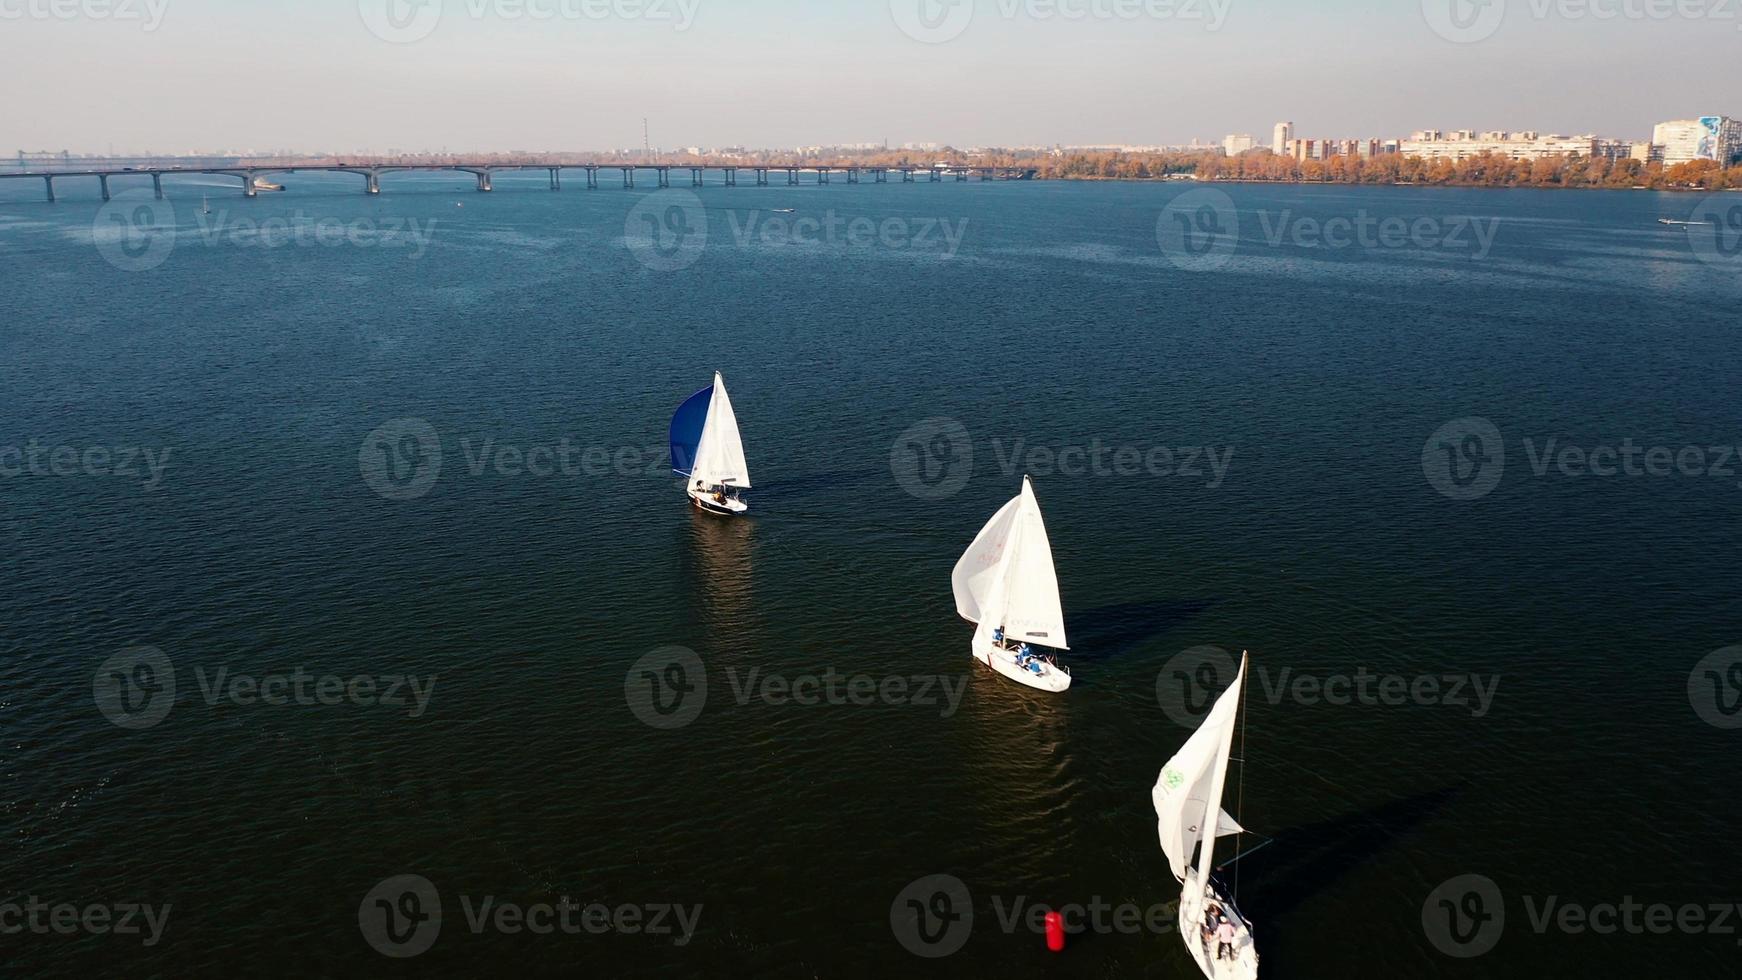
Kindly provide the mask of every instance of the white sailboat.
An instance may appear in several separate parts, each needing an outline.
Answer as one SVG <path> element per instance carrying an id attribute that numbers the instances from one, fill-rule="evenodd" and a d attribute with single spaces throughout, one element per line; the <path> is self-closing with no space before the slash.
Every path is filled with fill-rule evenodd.
<path id="1" fill-rule="evenodd" d="M 749 508 L 738 492 L 751 487 L 743 446 L 734 411 L 721 375 L 716 373 L 713 385 L 698 392 L 681 405 L 672 419 L 670 431 L 670 451 L 673 471 L 686 479 L 686 492 L 697 508 L 708 512 L 729 516 L 745 514 Z"/>
<path id="2" fill-rule="evenodd" d="M 211 210 L 209 206 L 209 196 L 203 194 L 202 199 L 202 214 L 207 215 L 211 215 Z"/>
<path id="3" fill-rule="evenodd" d="M 1034 649 L 1068 650 L 1058 585 L 1048 536 L 1030 480 L 1025 476 L 1021 493 L 993 516 L 955 566 L 951 577 L 959 615 L 978 626 L 972 641 L 972 655 L 1003 676 L 1033 688 L 1056 693 L 1070 688 L 1071 672 L 1056 663 L 1055 655 Z"/>
<path id="4" fill-rule="evenodd" d="M 1251 924 L 1240 912 L 1213 873 L 1216 839 L 1245 832 L 1242 826 L 1221 807 L 1235 724 L 1247 674 L 1247 659 L 1243 656 L 1237 677 L 1178 753 L 1164 766 L 1152 792 L 1162 849 L 1168 856 L 1174 876 L 1183 883 L 1179 909 L 1179 932 L 1191 956 L 1209 980 L 1255 980 L 1259 966 Z M 1215 833 L 1205 833 L 1210 814 L 1215 814 Z M 1198 850 L 1197 865 L 1191 865 L 1194 848 Z M 1224 921 L 1232 929 L 1220 929 Z"/>

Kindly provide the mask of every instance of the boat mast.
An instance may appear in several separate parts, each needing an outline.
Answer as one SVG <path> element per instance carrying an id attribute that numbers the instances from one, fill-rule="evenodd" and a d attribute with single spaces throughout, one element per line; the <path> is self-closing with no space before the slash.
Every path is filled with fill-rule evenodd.
<path id="1" fill-rule="evenodd" d="M 1226 724 L 1220 734 L 1217 759 L 1213 772 L 1211 787 L 1200 831 L 1201 835 L 1199 869 L 1201 896 L 1200 903 L 1207 901 L 1211 893 L 1210 877 L 1213 870 L 1213 851 L 1220 827 L 1221 803 L 1225 787 L 1227 766 L 1229 762 L 1234 725 Z M 1246 662 L 1244 657 L 1234 683 L 1244 689 Z"/>

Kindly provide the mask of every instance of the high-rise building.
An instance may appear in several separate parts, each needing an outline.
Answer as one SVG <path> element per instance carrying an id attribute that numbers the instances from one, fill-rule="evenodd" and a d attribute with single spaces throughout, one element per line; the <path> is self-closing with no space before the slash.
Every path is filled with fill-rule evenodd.
<path id="1" fill-rule="evenodd" d="M 1707 116 L 1702 118 L 1664 122 L 1655 127 L 1652 143 L 1663 147 L 1663 162 L 1669 166 L 1701 160 L 1710 160 L 1727 165 L 1742 157 L 1742 121 L 1723 116 Z"/>
<path id="2" fill-rule="evenodd" d="M 1291 121 L 1278 123 L 1275 127 L 1273 136 L 1272 151 L 1278 155 L 1283 155 L 1289 152 L 1289 145 L 1294 138 L 1294 125 Z"/>
<path id="3" fill-rule="evenodd" d="M 1225 137 L 1223 146 L 1225 154 L 1230 157 L 1237 156 L 1255 148 L 1257 144 L 1254 136 L 1243 134 L 1237 135 L 1231 134 Z"/>

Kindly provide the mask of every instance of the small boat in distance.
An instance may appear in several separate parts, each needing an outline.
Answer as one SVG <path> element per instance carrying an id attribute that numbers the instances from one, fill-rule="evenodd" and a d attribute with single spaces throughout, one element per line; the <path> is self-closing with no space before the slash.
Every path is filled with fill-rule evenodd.
<path id="1" fill-rule="evenodd" d="M 780 214 L 794 214 L 796 209 L 787 208 L 785 209 L 773 209 L 771 213 Z"/>
<path id="2" fill-rule="evenodd" d="M 263 178 L 258 177 L 253 180 L 252 185 L 253 189 L 257 192 L 283 192 L 286 188 L 282 185 L 273 183 Z"/>
<path id="3" fill-rule="evenodd" d="M 1208 980 L 1256 980 L 1258 964 L 1252 925 L 1238 910 L 1232 896 L 1215 875 L 1214 854 L 1217 838 L 1246 833 L 1243 827 L 1221 807 L 1233 735 L 1247 676 L 1247 657 L 1243 655 L 1237 677 L 1209 711 L 1200 727 L 1162 769 L 1152 791 L 1152 803 L 1157 814 L 1160 843 L 1169 860 L 1173 874 L 1182 884 L 1178 916 L 1179 934 L 1195 962 Z M 1191 866 L 1194 847 L 1199 850 L 1197 866 Z M 1213 822 L 1214 832 L 1204 832 Z"/>
<path id="4" fill-rule="evenodd" d="M 991 518 L 955 566 L 951 578 L 959 615 L 978 626 L 971 643 L 972 656 L 1005 677 L 1044 692 L 1060 693 L 1071 687 L 1071 673 L 1056 662 L 1056 654 L 1037 652 L 1031 644 L 1051 650 L 1068 650 L 1056 575 L 1049 540 L 1030 479 L 1025 475 L 1021 492 Z"/>
<path id="5" fill-rule="evenodd" d="M 1702 224 L 1702 222 L 1662 218 L 1660 218 L 1658 223 L 1673 226 L 1693 226 Z"/>
<path id="6" fill-rule="evenodd" d="M 721 375 L 716 373 L 713 384 L 687 399 L 676 412 L 670 425 L 670 453 L 673 472 L 686 478 L 686 493 L 698 509 L 726 516 L 742 515 L 749 510 L 738 491 L 751 488 L 743 446 L 735 415 Z"/>

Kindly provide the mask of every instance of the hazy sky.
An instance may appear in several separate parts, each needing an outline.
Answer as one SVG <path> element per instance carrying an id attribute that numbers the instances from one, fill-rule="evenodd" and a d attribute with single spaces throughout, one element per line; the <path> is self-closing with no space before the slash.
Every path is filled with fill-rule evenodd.
<path id="1" fill-rule="evenodd" d="M 1679 0 L 1701 17 L 1675 13 L 1671 0 L 1485 0 L 1342 0 L 0 0 L 0 61 L 16 84 L 0 111 L 0 154 L 18 149 L 91 151 L 484 149 L 575 150 L 640 145 L 642 116 L 650 117 L 655 146 L 937 141 L 957 144 L 1172 143 L 1250 131 L 1267 144 L 1273 123 L 1292 118 L 1305 136 L 1405 135 L 1418 128 L 1505 128 L 1642 137 L 1656 121 L 1715 113 L 1742 115 L 1742 1 Z"/>

